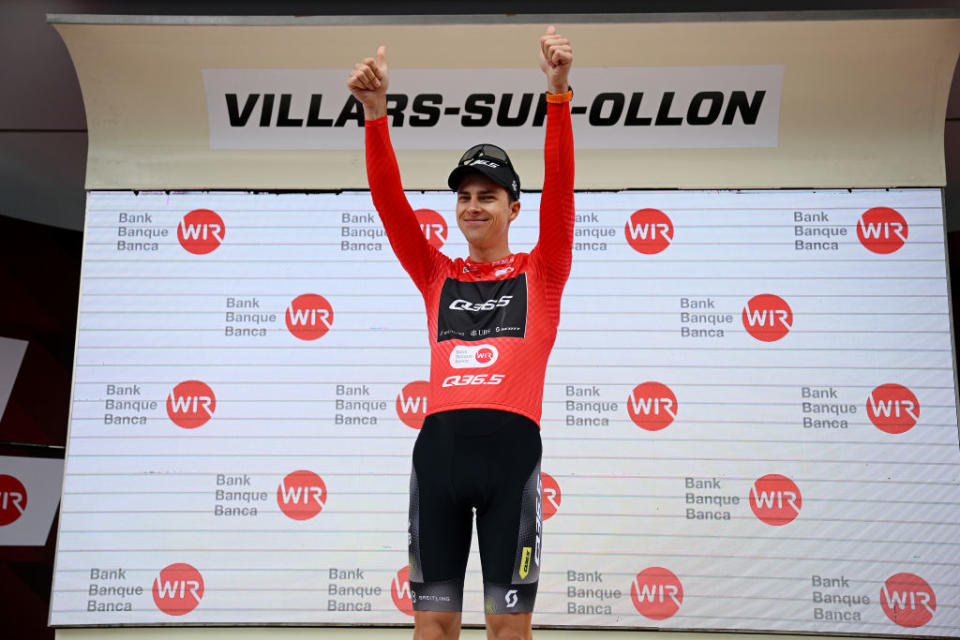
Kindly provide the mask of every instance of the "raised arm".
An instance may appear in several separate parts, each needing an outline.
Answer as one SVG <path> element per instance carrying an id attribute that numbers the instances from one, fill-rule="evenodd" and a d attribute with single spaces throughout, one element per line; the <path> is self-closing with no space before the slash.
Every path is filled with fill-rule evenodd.
<path id="1" fill-rule="evenodd" d="M 558 320 L 560 295 L 571 268 L 574 219 L 574 150 L 570 118 L 568 74 L 573 60 L 573 52 L 569 40 L 562 37 L 552 25 L 540 39 L 540 65 L 547 78 L 548 102 L 546 136 L 544 147 L 544 180 L 540 208 L 540 234 L 538 243 L 532 253 L 542 268 L 543 277 L 548 284 L 547 292 L 551 307 Z"/>
<path id="2" fill-rule="evenodd" d="M 365 119 L 365 147 L 367 171 L 372 200 L 384 226 L 393 251 L 421 292 L 447 258 L 429 244 L 403 191 L 399 170 L 389 135 L 387 120 L 386 93 L 389 81 L 385 47 L 380 45 L 375 58 L 366 58 L 356 64 L 346 83 L 351 92 L 363 106 Z"/>

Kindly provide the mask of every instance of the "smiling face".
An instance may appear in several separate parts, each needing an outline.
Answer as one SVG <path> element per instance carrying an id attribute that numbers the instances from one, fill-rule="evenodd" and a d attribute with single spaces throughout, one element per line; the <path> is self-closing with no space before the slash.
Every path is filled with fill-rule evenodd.
<path id="1" fill-rule="evenodd" d="M 520 201 L 510 201 L 507 190 L 481 174 L 469 174 L 459 184 L 457 195 L 457 223 L 470 246 L 470 257 L 476 262 L 488 262 L 509 256 L 508 233 L 510 224 L 518 215 L 520 208 Z"/>

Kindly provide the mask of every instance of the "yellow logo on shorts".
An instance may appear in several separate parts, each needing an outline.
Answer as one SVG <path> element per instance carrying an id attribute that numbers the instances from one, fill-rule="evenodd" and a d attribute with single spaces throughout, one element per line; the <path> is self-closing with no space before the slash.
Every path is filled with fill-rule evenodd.
<path id="1" fill-rule="evenodd" d="M 519 577 L 522 579 L 526 578 L 529 573 L 532 554 L 532 547 L 522 547 L 521 561 L 519 571 Z"/>

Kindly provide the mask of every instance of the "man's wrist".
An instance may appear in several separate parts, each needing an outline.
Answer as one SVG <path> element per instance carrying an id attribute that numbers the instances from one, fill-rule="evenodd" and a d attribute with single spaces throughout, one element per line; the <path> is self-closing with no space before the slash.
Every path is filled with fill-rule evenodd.
<path id="1" fill-rule="evenodd" d="M 365 120 L 373 120 L 387 115 L 386 103 L 382 104 L 378 104 L 370 106 L 366 105 L 363 105 L 364 116 Z"/>
<path id="2" fill-rule="evenodd" d="M 568 84 L 565 91 L 561 92 L 548 91 L 546 95 L 546 101 L 549 103 L 553 103 L 560 104 L 570 102 L 572 99 L 573 92 L 571 87 Z"/>

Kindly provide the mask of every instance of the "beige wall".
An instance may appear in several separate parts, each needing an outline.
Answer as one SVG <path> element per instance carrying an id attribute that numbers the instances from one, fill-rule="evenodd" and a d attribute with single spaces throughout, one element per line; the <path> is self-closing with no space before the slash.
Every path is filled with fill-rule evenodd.
<path id="1" fill-rule="evenodd" d="M 778 148 L 735 149 L 579 150 L 577 157 L 577 189 L 939 186 L 945 183 L 943 152 L 944 116 L 951 78 L 960 45 L 960 19 L 678 23 L 560 24 L 576 45 L 576 67 L 622 66 L 626 60 L 642 66 L 680 66 L 782 64 L 785 68 Z M 201 68 L 343 68 L 345 76 L 354 61 L 385 41 L 390 47 L 392 68 L 507 68 L 534 64 L 533 50 L 543 25 L 526 24 L 466 25 L 321 25 L 285 26 L 60 24 L 59 29 L 75 62 L 83 91 L 89 129 L 87 188 L 201 188 L 318 189 L 366 187 L 361 151 L 232 151 L 210 149 Z M 443 188 L 450 155 L 420 150 L 398 154 L 407 188 Z M 529 166 L 524 185 L 540 184 L 535 151 L 520 151 L 517 163 Z M 485 42 L 482 56 L 464 42 Z"/>

